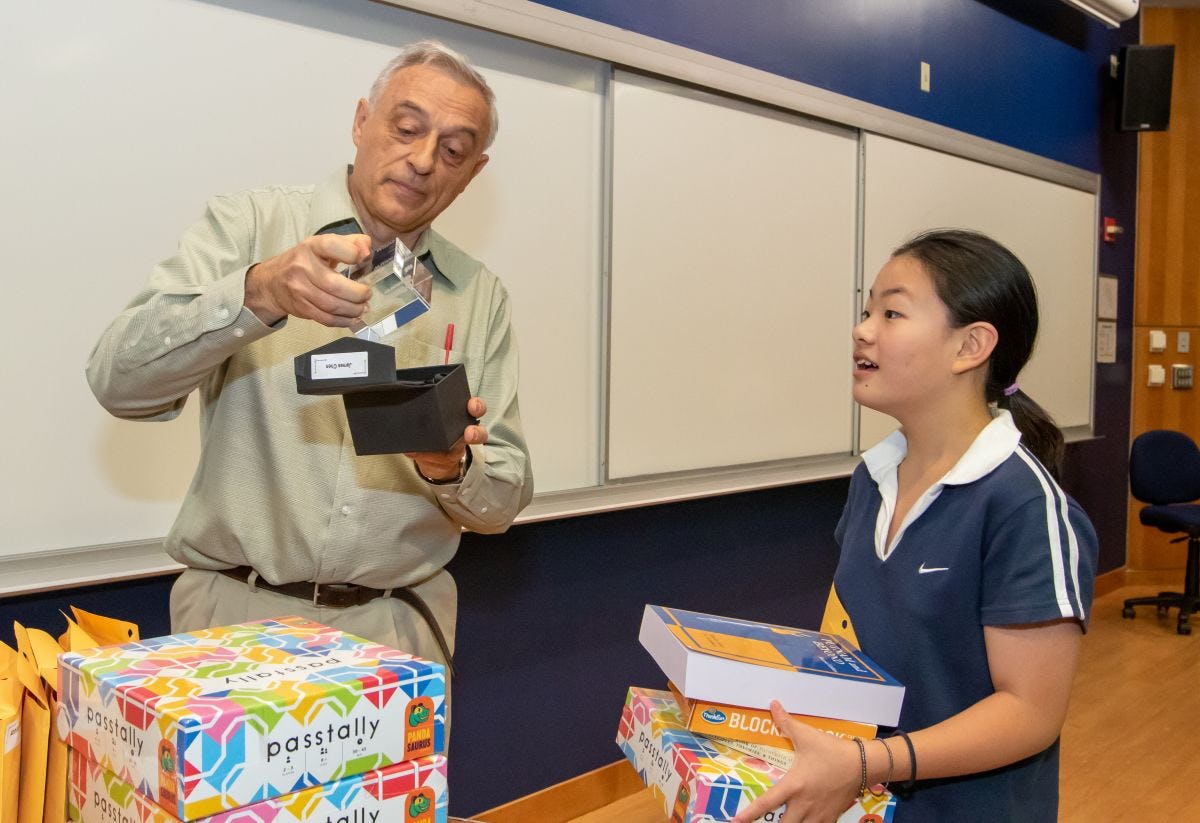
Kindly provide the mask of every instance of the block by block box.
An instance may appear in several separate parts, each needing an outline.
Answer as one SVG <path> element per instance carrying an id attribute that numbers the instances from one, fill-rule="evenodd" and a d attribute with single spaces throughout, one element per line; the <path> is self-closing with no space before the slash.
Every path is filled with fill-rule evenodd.
<path id="1" fill-rule="evenodd" d="M 446 823 L 448 811 L 446 758 L 439 754 L 408 761 L 344 778 L 289 794 L 197 819 L 194 823 L 386 823 Z M 71 751 L 69 764 L 68 819 L 74 823 L 181 823 L 180 819 L 78 751 Z"/>
<path id="2" fill-rule="evenodd" d="M 790 750 L 793 748 L 790 739 L 775 724 L 769 709 L 756 709 L 685 697 L 672 682 L 668 682 L 668 688 L 675 699 L 688 729 L 710 737 L 719 737 Z M 824 732 L 841 737 L 857 737 L 865 740 L 874 738 L 877 733 L 876 725 L 809 715 L 790 714 L 793 719 Z"/>
<path id="3" fill-rule="evenodd" d="M 443 751 L 445 682 L 444 667 L 301 618 L 288 617 L 210 629 L 61 655 L 59 734 L 80 756 L 97 764 L 180 820 L 194 820 Z"/>
<path id="4" fill-rule="evenodd" d="M 758 758 L 724 746 L 688 730 L 678 706 L 670 692 L 630 687 L 619 724 L 617 743 L 638 774 L 659 800 L 672 823 L 723 823 L 730 820 L 784 776 L 784 771 Z M 867 792 L 838 818 L 839 823 L 887 823 L 892 819 L 895 800 L 884 791 L 878 798 Z M 763 823 L 781 820 L 782 806 L 758 819 Z"/>

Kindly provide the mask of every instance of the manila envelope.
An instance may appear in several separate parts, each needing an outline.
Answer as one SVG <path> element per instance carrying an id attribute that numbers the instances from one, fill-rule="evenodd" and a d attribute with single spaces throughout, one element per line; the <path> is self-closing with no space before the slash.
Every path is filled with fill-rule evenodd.
<path id="1" fill-rule="evenodd" d="M 58 640 L 65 651 L 73 651 L 99 646 L 116 645 L 140 640 L 139 630 L 136 624 L 119 619 L 106 617 L 88 612 L 75 606 L 71 606 L 74 622 L 68 617 L 68 631 Z M 89 646 L 78 646 L 74 644 L 79 640 L 69 639 L 72 630 L 76 625 L 92 640 Z"/>
<path id="2" fill-rule="evenodd" d="M 13 821 L 17 819 L 20 776 L 21 738 L 21 714 L 24 689 L 17 668 L 18 653 L 5 643 L 0 642 L 0 747 L 0 820 Z"/>
<path id="3" fill-rule="evenodd" d="M 43 823 L 46 776 L 51 722 L 50 707 L 42 684 L 25 661 L 21 660 L 18 664 L 19 668 L 28 668 L 28 676 L 21 675 L 26 688 L 23 701 L 22 720 L 21 780 L 18 808 L 17 823 Z"/>
<path id="4" fill-rule="evenodd" d="M 14 621 L 14 630 L 19 650 L 18 669 L 25 691 L 22 713 L 21 777 L 17 823 L 42 823 L 45 804 L 51 732 L 51 704 L 48 696 L 50 688 L 39 675 L 38 659 L 31 644 L 30 635 L 33 633 Z M 46 635 L 43 641 L 49 653 L 53 639 Z"/>
<path id="5" fill-rule="evenodd" d="M 27 657 L 32 660 L 45 685 L 50 717 L 56 721 L 58 709 L 57 684 L 58 655 L 64 650 L 52 636 L 39 629 L 27 629 L 14 622 L 14 630 L 23 652 L 28 651 Z M 66 817 L 67 767 L 68 758 L 66 743 L 56 733 L 48 734 L 44 784 L 43 823 L 61 823 Z M 76 642 L 83 644 L 80 648 L 87 648 L 89 639 L 79 630 L 73 633 L 69 627 L 67 634 Z"/>
<path id="6" fill-rule="evenodd" d="M 103 645 L 115 645 L 141 639 L 138 626 L 131 622 L 102 616 L 71 606 L 74 620 L 64 615 L 68 626 L 57 642 L 47 634 L 34 629 L 28 633 L 43 680 L 49 685 L 48 692 L 51 718 L 57 718 L 58 706 L 57 684 L 58 655 L 63 651 L 79 651 Z M 56 733 L 50 735 L 46 771 L 44 815 L 42 823 L 61 823 L 66 817 L 68 750 L 64 741 Z M 18 823 L 37 823 L 22 820 Z"/>

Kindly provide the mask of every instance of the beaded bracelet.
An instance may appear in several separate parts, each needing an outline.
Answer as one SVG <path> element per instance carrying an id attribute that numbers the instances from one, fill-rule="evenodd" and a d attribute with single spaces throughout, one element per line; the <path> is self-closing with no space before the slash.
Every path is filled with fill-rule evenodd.
<path id="1" fill-rule="evenodd" d="M 892 753 L 885 738 L 876 738 L 883 746 L 887 755 L 888 761 L 887 778 L 881 782 L 882 791 L 877 793 L 871 788 L 871 795 L 878 798 L 886 795 L 889 784 L 892 780 L 894 769 L 894 761 Z"/>
<path id="2" fill-rule="evenodd" d="M 859 798 L 867 792 L 868 787 L 867 764 L 864 742 L 859 738 L 855 737 L 851 739 L 857 746 L 860 755 L 861 775 L 861 779 L 858 794 Z"/>

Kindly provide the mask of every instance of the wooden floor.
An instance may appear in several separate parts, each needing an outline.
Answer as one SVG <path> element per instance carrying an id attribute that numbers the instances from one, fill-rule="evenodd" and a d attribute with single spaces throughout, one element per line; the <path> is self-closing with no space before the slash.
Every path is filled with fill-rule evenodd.
<path id="1" fill-rule="evenodd" d="M 1132 621 L 1120 617 L 1124 598 L 1158 593 L 1158 587 L 1129 587 L 1097 599 L 1073 690 L 1068 717 L 1062 736 L 1062 764 L 1060 776 L 1060 820 L 1069 823 L 1089 821 L 1200 821 L 1200 808 L 1195 797 L 1200 769 L 1200 616 L 1192 617 L 1193 635 L 1176 634 L 1176 609 L 1160 619 L 1152 607 L 1139 607 Z"/>
<path id="2" fill-rule="evenodd" d="M 1096 599 L 1062 738 L 1060 820 L 1064 823 L 1092 823 L 1096 821 L 1200 821 L 1200 803 L 1195 794 L 1200 781 L 1200 631 L 1200 616 L 1194 618 L 1194 635 L 1178 636 L 1174 611 L 1160 619 L 1153 608 L 1140 607 L 1134 620 L 1121 619 L 1122 601 L 1127 597 L 1156 593 L 1159 587 L 1127 587 Z M 551 823 L 663 823 L 667 819 L 651 795 L 638 787 L 633 770 L 623 763 L 597 771 L 588 783 L 595 787 L 601 774 L 610 801 L 581 814 L 577 803 L 562 802 L 562 793 L 540 804 L 536 816 L 527 817 L 518 800 L 504 809 L 506 813 L 479 815 L 480 819 L 501 823 L 523 819 Z M 572 813 L 556 817 L 546 806 L 575 806 Z"/>

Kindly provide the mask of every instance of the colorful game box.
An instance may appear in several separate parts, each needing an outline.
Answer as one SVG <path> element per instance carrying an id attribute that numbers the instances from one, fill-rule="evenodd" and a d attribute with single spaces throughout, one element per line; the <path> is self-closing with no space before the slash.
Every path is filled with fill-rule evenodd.
<path id="1" fill-rule="evenodd" d="M 679 708 L 670 692 L 630 687 L 618 729 L 617 743 L 645 783 L 660 800 L 672 823 L 720 823 L 728 820 L 765 792 L 784 775 L 784 771 L 755 757 L 726 747 L 686 729 Z M 890 794 L 882 791 L 880 797 L 866 793 L 838 819 L 839 823 L 886 823 L 892 819 L 895 800 Z M 780 820 L 782 807 L 758 819 L 764 823 Z"/>
<path id="2" fill-rule="evenodd" d="M 755 709 L 688 698 L 684 696 L 672 682 L 668 682 L 668 687 L 689 730 L 711 737 L 720 737 L 791 750 L 792 742 L 775 723 L 769 709 Z M 874 725 L 809 715 L 791 714 L 793 719 L 824 732 L 841 737 L 875 738 L 878 729 Z"/>
<path id="3" fill-rule="evenodd" d="M 743 753 L 756 757 L 785 772 L 791 768 L 795 759 L 795 751 L 791 748 L 779 748 L 742 740 L 708 735 L 703 735 L 708 739 L 719 744 Z"/>
<path id="4" fill-rule="evenodd" d="M 432 755 L 336 780 L 326 784 L 203 818 L 197 823 L 423 823 L 446 823 L 448 805 L 446 759 L 443 755 Z M 67 819 L 80 823 L 180 823 L 179 819 L 79 752 L 71 751 L 70 759 Z"/>
<path id="5" fill-rule="evenodd" d="M 63 654 L 60 667 L 59 735 L 74 749 L 183 820 L 197 819 L 444 750 L 444 667 L 301 618 L 284 617 Z"/>

